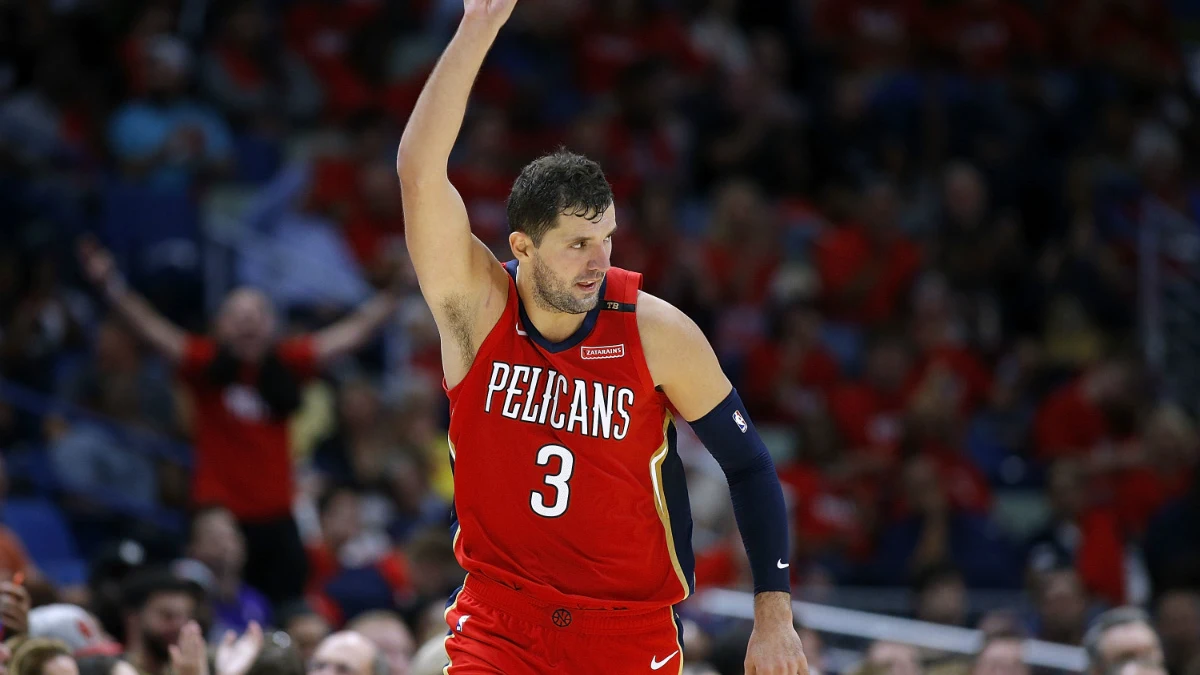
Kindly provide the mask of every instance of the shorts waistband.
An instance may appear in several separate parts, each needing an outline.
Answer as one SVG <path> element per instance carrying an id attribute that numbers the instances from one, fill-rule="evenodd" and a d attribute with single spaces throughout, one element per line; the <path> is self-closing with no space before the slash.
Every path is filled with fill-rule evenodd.
<path id="1" fill-rule="evenodd" d="M 583 609 L 548 603 L 539 600 L 487 578 L 471 574 L 464 582 L 462 593 L 467 594 L 484 603 L 488 604 L 517 618 L 552 629 L 567 630 L 574 632 L 619 634 L 636 633 L 657 626 L 663 626 L 674 622 L 675 615 L 672 607 L 649 609 Z"/>

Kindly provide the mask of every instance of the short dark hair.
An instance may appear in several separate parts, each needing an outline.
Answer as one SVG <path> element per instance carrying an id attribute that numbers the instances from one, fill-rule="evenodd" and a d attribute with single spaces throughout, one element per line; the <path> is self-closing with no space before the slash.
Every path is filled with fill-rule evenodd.
<path id="1" fill-rule="evenodd" d="M 190 595 L 198 603 L 205 601 L 205 593 L 202 587 L 195 582 L 175 575 L 166 569 L 148 568 L 131 574 L 122 586 L 121 601 L 122 609 L 127 612 L 139 612 L 156 595 L 164 593 L 184 593 Z"/>
<path id="2" fill-rule="evenodd" d="M 598 163 L 583 156 L 561 148 L 555 152 L 536 159 L 524 168 L 514 183 L 507 204 L 507 213 L 510 229 L 515 232 L 522 232 L 530 236 L 536 246 L 540 244 L 545 234 L 555 227 L 558 215 L 571 215 L 596 220 L 613 204 L 614 199 L 611 187 Z"/>

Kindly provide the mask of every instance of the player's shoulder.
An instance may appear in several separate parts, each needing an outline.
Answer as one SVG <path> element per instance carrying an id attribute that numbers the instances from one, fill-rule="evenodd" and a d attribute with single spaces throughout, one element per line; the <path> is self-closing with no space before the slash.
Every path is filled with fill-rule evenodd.
<path id="1" fill-rule="evenodd" d="M 668 302 L 644 291 L 639 291 L 636 312 L 639 336 L 648 359 L 668 355 L 685 359 L 692 350 L 707 348 L 707 341 L 703 333 L 693 320 L 681 310 Z"/>

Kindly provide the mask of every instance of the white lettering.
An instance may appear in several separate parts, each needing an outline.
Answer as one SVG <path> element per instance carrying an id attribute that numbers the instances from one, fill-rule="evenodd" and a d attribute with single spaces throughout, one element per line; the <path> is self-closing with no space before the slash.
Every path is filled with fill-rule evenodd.
<path id="1" fill-rule="evenodd" d="M 592 427 L 591 434 L 594 437 L 610 438 L 612 427 L 612 415 L 613 397 L 615 390 L 614 385 L 605 385 L 599 382 L 594 382 L 594 393 Z"/>
<path id="2" fill-rule="evenodd" d="M 565 413 L 558 413 L 558 403 L 560 394 L 566 394 L 568 390 L 568 384 L 565 377 L 560 374 L 558 374 L 553 399 L 553 407 L 554 413 L 551 417 L 551 424 L 552 428 L 560 430 L 564 428 L 567 422 Z"/>
<path id="3" fill-rule="evenodd" d="M 528 381 L 530 373 L 530 366 L 524 365 L 514 365 L 512 368 L 512 376 L 510 380 L 510 385 L 507 389 L 504 405 L 502 411 L 503 416 L 513 419 L 518 419 L 518 414 L 520 410 L 519 401 L 514 407 L 513 402 L 514 397 L 518 396 L 522 393 L 521 384 Z"/>
<path id="4" fill-rule="evenodd" d="M 614 426 L 613 431 L 613 438 L 617 440 L 621 440 L 625 438 L 628 433 L 631 422 L 630 415 L 628 409 L 633 407 L 634 401 L 634 393 L 631 389 L 625 388 L 621 388 L 618 393 L 617 398 L 617 413 L 624 421 L 623 425 Z M 626 405 L 626 399 L 628 399 L 628 403 Z"/>
<path id="5" fill-rule="evenodd" d="M 557 384 L 557 372 L 549 369 L 546 384 L 542 397 L 541 414 L 538 420 L 538 424 L 545 424 L 547 416 L 552 407 L 551 402 L 551 398 L 554 394 L 555 385 Z"/>
<path id="6" fill-rule="evenodd" d="M 493 362 L 493 368 L 490 381 L 488 387 L 488 392 L 485 404 L 485 413 L 490 413 L 490 410 L 493 394 L 504 390 L 510 373 L 510 369 L 508 364 L 500 362 Z"/>
<path id="7" fill-rule="evenodd" d="M 579 432 L 586 435 L 588 430 L 587 425 L 587 384 L 584 380 L 574 379 L 574 393 L 570 413 L 570 417 L 566 431 L 573 432 L 577 421 L 581 427 Z"/>
<path id="8" fill-rule="evenodd" d="M 538 414 L 538 406 L 533 404 L 536 397 L 536 393 L 539 379 L 543 369 L 539 367 L 533 367 L 532 372 L 532 378 L 528 390 L 528 394 L 525 399 L 525 403 L 520 420 L 526 422 L 536 422 Z"/>

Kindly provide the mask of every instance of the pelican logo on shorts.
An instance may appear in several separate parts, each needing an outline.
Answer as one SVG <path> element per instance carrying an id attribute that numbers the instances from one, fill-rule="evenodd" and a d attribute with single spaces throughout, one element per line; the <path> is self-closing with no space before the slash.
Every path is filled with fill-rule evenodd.
<path id="1" fill-rule="evenodd" d="M 738 427 L 742 433 L 746 433 L 748 430 L 748 426 L 745 420 L 739 410 L 735 410 L 732 417 Z"/>
<path id="2" fill-rule="evenodd" d="M 552 615 L 552 621 L 556 627 L 564 628 L 570 625 L 572 621 L 572 617 L 570 612 L 563 608 L 555 610 Z"/>
<path id="3" fill-rule="evenodd" d="M 581 358 L 587 360 L 591 360 L 621 358 L 625 355 L 625 344 L 616 345 L 593 347 L 585 346 L 581 347 Z"/>

